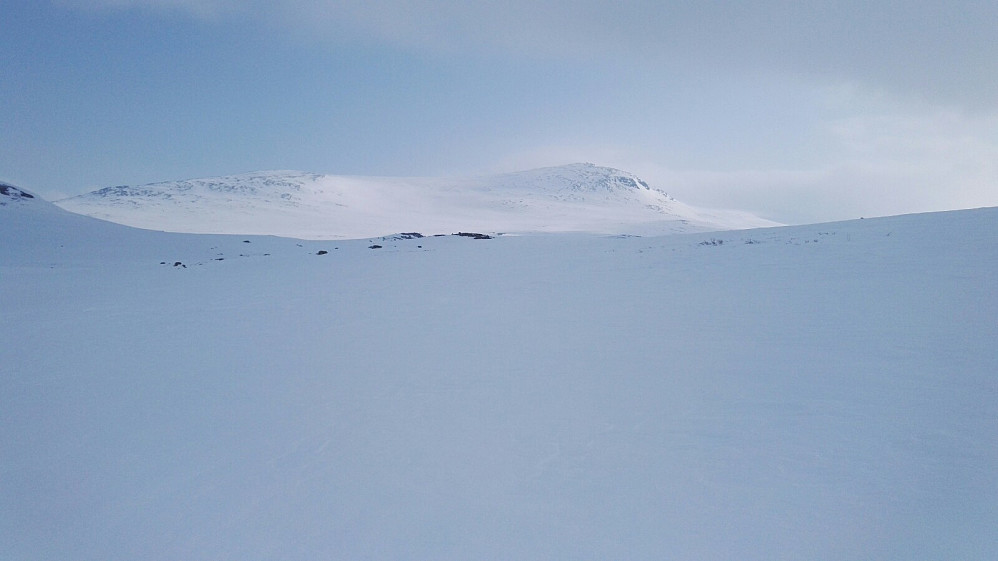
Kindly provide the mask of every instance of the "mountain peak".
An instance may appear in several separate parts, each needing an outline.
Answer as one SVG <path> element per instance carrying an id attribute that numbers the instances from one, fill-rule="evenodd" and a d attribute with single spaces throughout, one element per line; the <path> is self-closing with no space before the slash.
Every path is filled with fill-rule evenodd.
<path id="1" fill-rule="evenodd" d="M 259 234 L 314 239 L 378 237 L 396 231 L 416 231 L 430 234 L 466 231 L 491 232 L 581 232 L 646 235 L 770 226 L 775 224 L 744 213 L 704 211 L 683 204 L 631 173 L 587 162 L 501 174 L 472 177 L 376 177 L 324 175 L 298 171 L 263 171 L 220 177 L 107 188 L 56 202 L 58 206 L 71 211 L 140 228 L 195 233 Z"/>
<path id="2" fill-rule="evenodd" d="M 84 195 L 84 197 L 120 200 L 130 198 L 171 198 L 176 194 L 185 193 L 192 196 L 214 194 L 244 196 L 256 196 L 288 191 L 300 191 L 303 185 L 319 179 L 322 175 L 289 170 L 251 172 L 227 176 L 160 182 L 137 186 L 123 185 L 103 188 Z"/>
<path id="3" fill-rule="evenodd" d="M 18 187 L 4 182 L 0 182 L 0 205 L 6 205 L 9 203 L 19 203 L 36 198 L 34 195 Z"/>
<path id="4" fill-rule="evenodd" d="M 0 182 L 0 208 L 5 210 L 24 219 L 33 220 L 37 216 L 54 213 L 66 213 L 66 211 L 24 189 L 6 182 Z"/>
<path id="5" fill-rule="evenodd" d="M 557 190 L 580 192 L 591 192 L 624 193 L 638 190 L 655 191 L 667 196 L 666 192 L 651 188 L 648 183 L 632 173 L 610 167 L 598 166 L 592 163 L 574 163 L 560 166 L 547 167 L 524 171 L 503 174 L 512 183 L 525 182 L 531 185 L 538 183 Z"/>

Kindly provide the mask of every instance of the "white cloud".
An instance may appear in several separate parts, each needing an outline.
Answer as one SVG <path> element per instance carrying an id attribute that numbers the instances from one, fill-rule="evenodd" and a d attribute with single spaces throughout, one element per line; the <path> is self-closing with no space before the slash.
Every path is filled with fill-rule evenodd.
<path id="1" fill-rule="evenodd" d="M 587 160 L 632 171 L 682 201 L 700 206 L 745 209 L 778 221 L 800 223 L 998 205 L 998 115 L 983 115 L 933 107 L 884 105 L 878 97 L 866 95 L 866 99 L 852 99 L 853 113 L 824 123 L 825 150 L 813 165 L 792 170 L 781 167 L 727 170 L 675 168 L 647 146 L 584 144 L 540 147 L 511 154 L 500 163 L 499 169 L 517 169 Z"/>
<path id="2" fill-rule="evenodd" d="M 601 0 L 508 0 L 504 2 L 455 2 L 448 0 L 154 0 L 65 0 L 77 6 L 140 7 L 186 11 L 200 17 L 230 12 L 258 18 L 297 33 L 306 31 L 314 38 L 335 41 L 366 41 L 451 53 L 484 52 L 537 57 L 608 58 L 673 71 L 677 69 L 722 72 L 780 73 L 828 82 L 852 81 L 885 88 L 900 96 L 980 108 L 998 107 L 998 43 L 993 39 L 998 24 L 998 2 L 969 0 L 898 3 L 820 0 L 801 4 L 772 0 L 748 3 L 698 3 L 671 1 L 612 3 Z"/>
<path id="3" fill-rule="evenodd" d="M 998 130 L 998 118 L 971 118 L 958 112 L 941 110 L 928 114 L 856 116 L 829 123 L 829 133 L 836 141 L 838 150 L 831 152 L 822 166 L 809 170 L 754 170 L 725 173 L 691 172 L 663 176 L 711 204 L 729 201 L 731 206 L 749 208 L 784 220 L 802 222 L 877 215 L 998 205 L 998 141 L 985 132 Z"/>
<path id="4" fill-rule="evenodd" d="M 786 73 L 833 81 L 851 80 L 884 87 L 905 96 L 966 105 L 994 107 L 998 100 L 998 42 L 994 42 L 994 29 L 998 28 L 998 3 L 971 0 L 909 4 L 823 1 L 791 4 L 775 0 L 741 4 L 733 3 L 562 1 L 453 2 L 437 0 L 314 0 L 302 2 L 253 2 L 248 10 L 279 18 L 286 25 L 311 28 L 334 38 L 373 38 L 411 47 L 456 51 L 495 50 L 523 55 L 586 58 L 615 57 L 628 62 L 639 61 L 652 67 Z"/>
<path id="5" fill-rule="evenodd" d="M 998 41 L 998 2 L 965 0 L 906 4 L 848 1 L 726 3 L 562 1 L 455 2 L 436 0 L 91 0 L 62 0 L 78 8 L 143 9 L 184 13 L 221 22 L 250 17 L 311 41 L 389 45 L 446 58 L 452 55 L 527 64 L 538 59 L 571 61 L 571 72 L 585 71 L 589 60 L 594 73 L 618 66 L 632 69 L 619 75 L 643 78 L 621 85 L 644 94 L 593 99 L 587 106 L 575 99 L 575 107 L 606 109 L 636 127 L 632 133 L 593 119 L 575 127 L 571 119 L 538 115 L 550 124 L 507 134 L 518 150 L 500 161 L 495 170 L 587 161 L 629 169 L 688 203 L 748 209 L 778 220 L 797 222 L 998 204 Z M 684 82 L 716 89 L 696 109 L 678 109 L 654 96 Z M 697 159 L 677 164 L 659 135 L 681 143 L 697 132 L 696 127 L 711 129 L 696 138 Z M 801 106 L 784 116 L 759 99 Z M 750 112 L 755 102 L 758 116 L 738 126 L 732 111 Z M 573 141 L 554 137 L 566 129 L 591 136 Z M 751 93 L 732 84 L 765 83 Z M 815 91 L 824 93 L 824 104 L 806 98 Z M 672 117 L 695 112 L 696 120 Z M 780 130 L 805 131 L 781 136 Z M 814 104 L 814 115 L 802 109 Z"/>

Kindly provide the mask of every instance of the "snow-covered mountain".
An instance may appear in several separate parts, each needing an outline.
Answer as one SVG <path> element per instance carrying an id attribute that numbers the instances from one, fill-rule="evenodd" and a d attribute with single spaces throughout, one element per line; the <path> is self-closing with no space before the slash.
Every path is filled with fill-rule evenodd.
<path id="1" fill-rule="evenodd" d="M 69 212 L 23 189 L 8 183 L 0 182 L 0 220 L 4 221 L 5 231 L 18 233 L 14 238 L 5 240 L 8 246 L 16 240 L 20 243 L 38 243 L 45 247 L 51 245 L 51 232 L 56 231 L 72 231 L 78 228 L 84 223 L 108 224 L 106 222 Z"/>
<path id="2" fill-rule="evenodd" d="M 275 171 L 146 185 L 110 187 L 56 202 L 62 209 L 141 228 L 188 233 L 268 234 L 308 239 L 352 239 L 405 231 L 417 231 L 430 234 L 464 231 L 505 232 L 550 232 L 573 231 L 646 235 L 772 226 L 776 224 L 745 213 L 697 209 L 681 203 L 627 172 L 586 163 L 505 174 L 465 178 L 406 178 L 331 176 L 291 171 Z"/>
<path id="3" fill-rule="evenodd" d="M 9 204 L 18 204 L 23 203 L 35 198 L 34 195 L 15 186 L 4 182 L 0 182 L 0 206 L 5 206 Z"/>
<path id="4" fill-rule="evenodd" d="M 805 226 L 651 237 L 589 235 L 455 236 L 309 241 L 269 236 L 194 235 L 142 230 L 72 214 L 8 185 L 0 199 L 0 319 L 0 559 L 200 560 L 341 559 L 605 559 L 973 561 L 998 558 L 998 424 L 998 251 L 998 208 Z"/>

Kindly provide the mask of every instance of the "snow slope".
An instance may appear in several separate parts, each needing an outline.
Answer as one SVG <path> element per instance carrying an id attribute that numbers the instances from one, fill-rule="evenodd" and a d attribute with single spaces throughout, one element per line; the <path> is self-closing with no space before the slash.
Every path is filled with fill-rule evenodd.
<path id="1" fill-rule="evenodd" d="M 289 171 L 261 172 L 217 178 L 160 183 L 136 187 L 111 187 L 56 202 L 67 210 L 137 227 L 167 231 L 201 233 L 269 234 L 308 239 L 348 239 L 382 235 L 402 231 L 449 233 L 465 230 L 492 232 L 581 231 L 611 233 L 652 234 L 731 229 L 777 225 L 744 213 L 695 209 L 679 202 L 627 172 L 584 163 L 508 174 L 467 178 L 395 178 L 331 176 Z"/>
<path id="2" fill-rule="evenodd" d="M 564 234 L 475 239 L 457 236 L 329 241 L 176 234 L 137 230 L 62 212 L 37 199 L 0 207 L 0 311 L 6 336 L 0 353 L 0 558 L 16 560 L 430 559 L 973 560 L 998 558 L 998 321 L 998 209 L 987 209 L 796 227 L 646 238 Z"/>

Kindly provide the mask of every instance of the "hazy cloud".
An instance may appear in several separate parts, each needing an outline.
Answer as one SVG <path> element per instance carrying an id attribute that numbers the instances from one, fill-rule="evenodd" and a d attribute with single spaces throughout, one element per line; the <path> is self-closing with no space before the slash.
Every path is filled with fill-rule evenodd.
<path id="1" fill-rule="evenodd" d="M 274 104 L 250 98 L 268 114 L 291 115 L 296 123 L 346 123 L 384 129 L 338 160 L 329 155 L 333 173 L 346 161 L 395 172 L 414 162 L 444 172 L 496 171 L 587 160 L 630 170 L 689 203 L 749 209 L 778 220 L 796 222 L 995 204 L 998 199 L 998 2 L 965 0 L 908 3 L 847 0 L 723 2 L 638 1 L 625 3 L 585 0 L 462 2 L 432 0 L 54 0 L 61 5 L 103 13 L 118 11 L 181 14 L 254 37 L 262 29 L 280 36 L 280 43 L 321 47 L 301 49 L 318 77 L 300 90 L 338 93 L 347 111 L 325 103 L 308 105 L 308 94 Z M 253 137 L 264 147 L 243 156 L 255 166 L 262 153 L 283 162 L 289 151 L 283 138 Z M 317 145 L 316 153 L 345 153 L 335 139 Z M 197 26 L 205 35 L 216 31 L 210 26 Z"/>
<path id="2" fill-rule="evenodd" d="M 771 219 L 789 223 L 805 223 L 915 212 L 993 206 L 998 196 L 998 115 L 980 116 L 953 110 L 909 107 L 905 110 L 864 107 L 868 114 L 847 116 L 824 123 L 827 148 L 818 164 L 795 169 L 777 167 L 725 170 L 672 167 L 646 145 L 586 144 L 531 147 L 506 156 L 494 171 L 504 171 L 586 160 L 630 170 L 682 201 L 706 207 L 727 207 L 748 210 Z"/>
<path id="3" fill-rule="evenodd" d="M 138 9 L 173 12 L 186 14 L 198 18 L 211 18 L 219 16 L 225 13 L 232 13 L 238 4 L 232 0 L 57 0 L 58 4 L 82 10 Z"/>
<path id="4" fill-rule="evenodd" d="M 810 3 L 769 0 L 748 3 L 730 2 L 640 1 L 621 3 L 590 0 L 508 0 L 504 2 L 455 2 L 448 0 L 243 0 L 66 0 L 77 6 L 126 7 L 183 10 L 197 16 L 237 13 L 271 22 L 293 32 L 305 31 L 325 40 L 382 42 L 410 48 L 447 52 L 488 51 L 535 57 L 612 58 L 658 66 L 708 72 L 777 72 L 823 80 L 860 82 L 905 96 L 976 109 L 998 107 L 998 3 L 991 0 L 959 0 L 910 3 L 818 0 Z"/>

